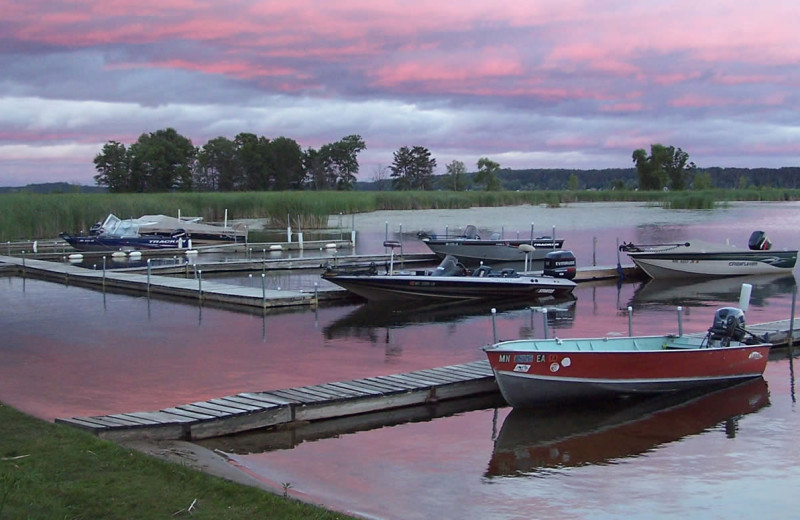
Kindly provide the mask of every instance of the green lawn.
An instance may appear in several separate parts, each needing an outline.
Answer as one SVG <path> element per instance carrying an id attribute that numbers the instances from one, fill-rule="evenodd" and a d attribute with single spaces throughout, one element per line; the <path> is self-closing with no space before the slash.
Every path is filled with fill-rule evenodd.
<path id="1" fill-rule="evenodd" d="M 72 427 L 50 423 L 29 416 L 0 403 L 0 519 L 148 519 L 190 518 L 195 519 L 288 519 L 327 520 L 352 518 L 256 488 L 235 483 L 200 472 L 183 465 L 169 463 L 108 441 L 102 440 Z"/>

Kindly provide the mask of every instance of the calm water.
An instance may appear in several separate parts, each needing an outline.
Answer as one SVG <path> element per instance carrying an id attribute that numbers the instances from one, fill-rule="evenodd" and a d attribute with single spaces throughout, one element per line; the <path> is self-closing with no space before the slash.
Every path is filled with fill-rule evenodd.
<path id="1" fill-rule="evenodd" d="M 399 418 L 388 427 L 364 424 L 334 436 L 322 433 L 291 439 L 255 434 L 208 443 L 230 452 L 239 465 L 280 489 L 283 483 L 292 484 L 289 491 L 319 503 L 376 518 L 394 519 L 433 518 L 701 518 L 782 517 L 793 514 L 793 491 L 800 483 L 800 452 L 794 439 L 800 427 L 794 393 L 793 364 L 785 352 L 776 352 L 766 370 L 764 381 L 707 396 L 630 402 L 625 406 L 557 409 L 520 414 L 489 402 L 444 406 L 415 413 L 412 423 Z M 150 410 L 233 394 L 395 373 L 484 359 L 479 347 L 492 341 L 491 306 L 394 310 L 366 305 L 340 305 L 260 316 L 100 292 L 17 278 L 0 279 L 2 343 L 0 347 L 0 400 L 41 418 Z M 729 240 L 744 247 L 752 229 L 765 229 L 777 249 L 799 246 L 800 204 L 743 204 L 712 212 L 670 211 L 636 205 L 577 205 L 561 208 L 497 208 L 444 212 L 385 212 L 355 217 L 360 253 L 381 251 L 384 235 L 403 236 L 406 250 L 425 252 L 424 245 L 412 239 L 418 230 L 437 232 L 489 221 L 508 236 L 527 236 L 534 221 L 537 234 L 549 233 L 553 224 L 583 265 L 616 265 L 616 241 Z M 550 302 L 548 335 L 587 336 L 628 333 L 628 306 L 633 309 L 633 330 L 637 335 L 677 330 L 676 305 L 684 305 L 683 325 L 686 333 L 706 330 L 717 307 L 737 303 L 741 280 L 721 280 L 686 285 L 612 281 L 578 286 L 573 300 Z M 790 317 L 794 276 L 750 279 L 754 286 L 747 318 L 751 324 Z M 545 334 L 541 315 L 513 306 L 498 307 L 497 332 L 502 339 Z"/>

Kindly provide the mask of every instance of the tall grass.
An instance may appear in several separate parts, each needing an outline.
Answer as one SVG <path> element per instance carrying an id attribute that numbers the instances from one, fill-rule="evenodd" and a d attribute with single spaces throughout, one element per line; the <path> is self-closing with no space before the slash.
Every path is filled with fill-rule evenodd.
<path id="1" fill-rule="evenodd" d="M 146 214 L 160 214 L 204 217 L 205 222 L 222 222 L 227 209 L 229 220 L 258 218 L 270 220 L 272 225 L 282 228 L 289 224 L 300 229 L 325 228 L 330 215 L 359 213 L 386 210 L 453 209 L 532 204 L 552 207 L 575 202 L 642 201 L 670 208 L 710 209 L 728 201 L 781 201 L 800 200 L 800 190 L 776 189 L 706 190 L 700 192 L 622 191 L 477 191 L 462 192 L 440 191 L 387 192 L 284 192 L 187 193 L 129 194 L 91 194 L 71 193 L 49 194 L 14 193 L 0 194 L 0 242 L 23 240 L 55 238 L 62 231 L 72 232 L 85 230 L 111 212 L 121 218 L 137 217 Z"/>

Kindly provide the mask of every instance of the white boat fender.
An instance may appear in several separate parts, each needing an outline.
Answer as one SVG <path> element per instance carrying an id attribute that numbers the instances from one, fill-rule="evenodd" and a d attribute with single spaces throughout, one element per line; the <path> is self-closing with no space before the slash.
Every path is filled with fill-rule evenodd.
<path id="1" fill-rule="evenodd" d="M 275 244 L 270 246 L 270 251 L 282 251 L 283 249 L 283 247 L 282 246 L 278 244 Z"/>
<path id="2" fill-rule="evenodd" d="M 69 261 L 74 261 L 78 262 L 82 260 L 84 258 L 82 254 L 78 253 L 73 253 L 68 256 Z"/>
<path id="3" fill-rule="evenodd" d="M 111 254 L 112 258 L 123 258 L 127 256 L 127 253 L 123 251 L 116 251 Z"/>
<path id="4" fill-rule="evenodd" d="M 336 249 L 336 247 L 337 247 L 335 243 L 329 243 L 325 245 L 326 250 L 327 249 Z"/>
<path id="5" fill-rule="evenodd" d="M 197 255 L 198 253 L 198 251 L 194 249 L 188 249 L 187 251 L 186 249 L 185 255 L 190 256 Z"/>
<path id="6" fill-rule="evenodd" d="M 138 251 L 132 251 L 129 253 L 129 257 L 133 259 L 140 259 L 142 255 L 142 253 Z"/>

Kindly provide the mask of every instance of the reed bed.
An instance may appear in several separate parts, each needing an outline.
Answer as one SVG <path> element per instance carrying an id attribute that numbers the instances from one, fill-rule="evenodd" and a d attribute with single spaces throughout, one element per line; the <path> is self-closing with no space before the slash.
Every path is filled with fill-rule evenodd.
<path id="1" fill-rule="evenodd" d="M 442 191 L 387 192 L 267 192 L 112 194 L 55 193 L 51 194 L 15 193 L 0 194 L 0 242 L 55 238 L 61 231 L 74 232 L 85 230 L 111 213 L 121 218 L 137 217 L 147 214 L 159 214 L 201 217 L 207 222 L 223 222 L 226 210 L 229 220 L 248 219 L 268 219 L 270 227 L 283 228 L 289 224 L 298 229 L 325 229 L 330 215 L 345 215 L 383 210 L 458 209 L 473 207 L 491 207 L 528 204 L 555 207 L 572 202 L 645 202 L 673 209 L 712 209 L 731 201 L 785 201 L 800 200 L 800 190 L 777 189 L 712 190 L 678 192 L 610 191 L 468 191 L 464 192 Z"/>

